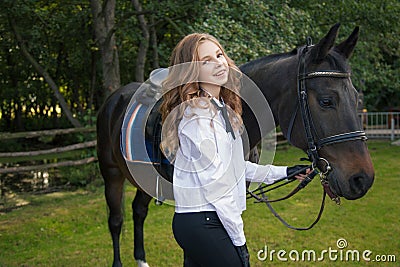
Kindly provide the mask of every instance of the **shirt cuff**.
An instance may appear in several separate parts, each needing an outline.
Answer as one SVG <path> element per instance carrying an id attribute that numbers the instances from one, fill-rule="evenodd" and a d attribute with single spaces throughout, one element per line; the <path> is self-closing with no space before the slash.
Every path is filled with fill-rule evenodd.
<path id="1" fill-rule="evenodd" d="M 246 239 L 244 233 L 241 234 L 241 235 L 237 237 L 232 239 L 231 237 L 231 239 L 234 246 L 242 246 L 246 243 Z"/>

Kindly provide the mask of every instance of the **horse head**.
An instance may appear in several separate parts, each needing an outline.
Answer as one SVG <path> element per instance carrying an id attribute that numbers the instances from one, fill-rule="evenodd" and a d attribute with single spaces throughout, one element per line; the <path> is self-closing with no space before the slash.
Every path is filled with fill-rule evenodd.
<path id="1" fill-rule="evenodd" d="M 334 45 L 340 24 L 336 24 L 330 30 L 316 45 L 309 44 L 287 53 L 271 55 L 246 63 L 240 67 L 241 71 L 254 81 L 266 98 L 271 108 L 276 125 L 280 125 L 283 133 L 290 143 L 317 158 L 313 164 L 325 173 L 331 191 L 348 199 L 356 199 L 362 197 L 372 185 L 374 178 L 374 171 L 365 140 L 365 134 L 361 129 L 361 124 L 357 112 L 358 94 L 351 81 L 349 61 L 358 39 L 359 27 L 355 28 L 351 35 L 339 45 Z M 244 105 L 243 114 L 243 119 L 247 129 L 257 129 L 251 118 L 251 113 Z M 250 143 L 254 146 L 261 138 L 257 131 L 249 131 Z M 308 120 L 304 121 L 301 106 L 306 107 L 304 112 Z"/>
<path id="2" fill-rule="evenodd" d="M 335 47 L 335 41 L 339 27 L 337 23 L 330 30 L 326 36 L 313 46 L 309 45 L 303 53 L 299 55 L 299 69 L 299 75 L 297 83 L 299 100 L 305 93 L 306 109 L 305 114 L 297 115 L 292 125 L 288 124 L 281 126 L 284 132 L 294 145 L 310 154 L 310 139 L 315 142 L 311 150 L 315 149 L 317 157 L 315 164 L 323 172 L 327 172 L 327 180 L 331 189 L 339 196 L 343 196 L 347 199 L 357 199 L 363 196 L 372 185 L 374 178 L 374 171 L 371 159 L 365 141 L 365 134 L 361 129 L 360 120 L 357 113 L 358 94 L 350 78 L 350 67 L 348 63 L 358 39 L 359 30 L 358 26 L 345 41 Z M 308 117 L 309 124 L 304 120 L 303 116 Z M 302 129 L 309 127 L 309 134 Z M 299 105 L 303 105 L 300 100 Z"/>

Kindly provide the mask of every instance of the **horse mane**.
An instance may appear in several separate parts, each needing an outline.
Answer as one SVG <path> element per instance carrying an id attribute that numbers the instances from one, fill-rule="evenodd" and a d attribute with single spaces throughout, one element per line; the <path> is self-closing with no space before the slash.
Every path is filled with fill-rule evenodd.
<path id="1" fill-rule="evenodd" d="M 254 70 L 261 68 L 266 65 L 277 62 L 277 61 L 291 57 L 297 55 L 298 51 L 298 48 L 296 48 L 289 52 L 273 54 L 261 57 L 257 59 L 248 62 L 240 66 L 240 70 L 245 73 L 249 73 L 253 71 Z"/>
<path id="2" fill-rule="evenodd" d="M 245 73 L 251 73 L 270 64 L 272 64 L 284 59 L 286 59 L 297 55 L 301 49 L 305 47 L 303 45 L 302 47 L 298 47 L 289 52 L 274 54 L 268 55 L 248 62 L 240 66 L 240 70 Z M 327 60 L 331 68 L 335 70 L 346 72 L 350 72 L 349 64 L 339 56 L 337 51 L 333 48 L 328 54 L 325 59 Z"/>

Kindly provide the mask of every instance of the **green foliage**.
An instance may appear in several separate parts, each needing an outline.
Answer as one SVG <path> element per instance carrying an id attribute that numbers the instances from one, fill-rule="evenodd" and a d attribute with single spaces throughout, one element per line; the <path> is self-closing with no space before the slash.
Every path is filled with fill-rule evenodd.
<path id="1" fill-rule="evenodd" d="M 365 95 L 366 107 L 371 111 L 377 110 L 382 111 L 391 107 L 400 107 L 400 85 L 399 81 L 400 73 L 400 44 L 398 37 L 400 34 L 400 28 L 396 26 L 400 9 L 400 2 L 388 0 L 380 1 L 361 1 L 347 0 L 335 1 L 331 0 L 322 2 L 305 0 L 301 1 L 295 0 L 290 3 L 291 7 L 299 8 L 305 11 L 313 18 L 312 22 L 313 28 L 318 28 L 323 31 L 327 31 L 331 25 L 337 22 L 341 22 L 340 37 L 345 38 L 352 30 L 356 26 L 360 26 L 360 37 L 351 61 L 353 72 L 352 80 L 357 88 L 363 90 Z"/>
<path id="2" fill-rule="evenodd" d="M 168 67 L 171 50 L 183 36 L 195 31 L 207 32 L 219 38 L 230 56 L 238 64 L 272 53 L 288 52 L 295 47 L 304 44 L 306 36 L 311 36 L 316 43 L 334 23 L 341 22 L 339 40 L 345 39 L 358 24 L 361 28 L 360 39 L 351 61 L 354 85 L 365 93 L 365 102 L 370 111 L 400 106 L 400 77 L 399 73 L 400 43 L 398 39 L 400 28 L 396 27 L 400 8 L 400 2 L 396 0 L 374 1 L 335 0 L 323 1 L 296 0 L 270 1 L 220 0 L 216 1 L 204 0 L 197 1 L 177 0 L 152 1 L 141 1 L 148 27 L 156 32 L 159 66 Z M 94 38 L 90 5 L 79 1 L 38 0 L 26 1 L 3 0 L 0 4 L 0 77 L 0 131 L 15 131 L 70 127 L 68 120 L 60 113 L 55 112 L 57 101 L 47 83 L 40 77 L 22 54 L 9 21 L 14 21 L 19 32 L 33 57 L 44 67 L 55 81 L 73 113 L 83 123 L 93 125 L 93 116 L 103 101 L 102 74 L 100 52 Z M 136 13 L 130 1 L 117 1 L 115 31 L 120 62 L 120 73 L 122 85 L 134 81 L 137 52 L 142 37 Z M 147 76 L 157 63 L 153 55 L 153 50 L 149 47 L 145 69 Z"/>
<path id="3" fill-rule="evenodd" d="M 70 185 L 74 187 L 85 187 L 92 183 L 96 181 L 95 184 L 99 184 L 99 180 L 102 180 L 99 169 L 97 163 L 91 163 L 79 166 L 71 167 L 66 167 L 60 168 L 60 184 L 66 184 Z"/>
<path id="4" fill-rule="evenodd" d="M 254 1 L 253 4 L 247 4 L 247 1 L 237 0 L 235 1 L 219 1 L 211 3 L 206 7 L 202 17 L 197 20 L 193 25 L 189 27 L 193 32 L 208 32 L 220 39 L 230 56 L 239 64 L 273 53 L 283 52 L 291 50 L 300 42 L 304 41 L 307 34 L 307 27 L 298 27 L 307 23 L 308 17 L 305 13 L 290 8 L 286 5 L 275 5 L 260 1 Z"/>
<path id="5" fill-rule="evenodd" d="M 2 122 L 0 126 L 2 131 L 29 130 L 70 127 L 63 117 L 56 112 L 57 104 L 52 91 L 46 82 L 36 73 L 23 55 L 10 26 L 10 21 L 14 21 L 19 32 L 33 57 L 50 75 L 55 80 L 71 109 L 77 115 L 82 114 L 87 107 L 92 105 L 90 88 L 91 74 L 91 52 L 89 44 L 92 37 L 90 29 L 90 9 L 82 4 L 59 1 L 13 1 L 7 0 L 2 2 L 3 7 L 0 12 L 0 25 L 5 25 L 2 30 L 2 48 L 0 52 L 0 70 L 4 75 L 1 81 L 1 110 Z"/>

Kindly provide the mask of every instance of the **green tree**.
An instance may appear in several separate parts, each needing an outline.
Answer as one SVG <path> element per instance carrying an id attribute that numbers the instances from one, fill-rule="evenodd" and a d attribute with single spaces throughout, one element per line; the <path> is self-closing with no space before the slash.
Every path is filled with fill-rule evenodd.
<path id="1" fill-rule="evenodd" d="M 274 53 L 286 52 L 304 43 L 307 35 L 318 41 L 334 23 L 342 22 L 339 39 L 347 37 L 356 25 L 361 26 L 360 39 L 352 59 L 353 81 L 356 87 L 363 90 L 368 110 L 381 110 L 389 106 L 400 107 L 399 56 L 399 27 L 395 27 L 400 9 L 398 0 L 371 1 L 349 0 L 332 1 L 287 0 L 277 1 L 212 0 L 116 1 L 93 0 L 84 3 L 80 1 L 40 0 L 2 0 L 0 4 L 0 75 L 0 131 L 17 131 L 72 126 L 64 111 L 59 113 L 61 95 L 73 117 L 81 123 L 86 123 L 85 118 L 96 111 L 104 100 L 106 87 L 113 91 L 121 84 L 147 79 L 151 70 L 159 66 L 166 67 L 169 63 L 169 56 L 174 46 L 184 35 L 194 32 L 208 32 L 218 38 L 238 65 L 253 59 Z M 109 16 L 106 4 L 115 3 L 107 34 L 100 39 L 96 30 L 98 20 Z M 56 91 L 23 53 L 22 44 L 26 45 L 26 50 L 55 83 L 60 95 L 55 95 Z M 120 70 L 111 77 L 104 69 L 104 64 Z M 113 61 L 104 60 L 107 53 Z M 109 40 L 107 48 L 101 40 Z M 20 34 L 21 40 L 16 39 L 16 31 Z"/>
<path id="2" fill-rule="evenodd" d="M 396 0 L 390 0 L 376 1 L 368 0 L 364 1 L 360 0 L 322 1 L 294 0 L 290 2 L 290 6 L 303 10 L 309 13 L 313 19 L 311 23 L 312 28 L 317 32 L 326 31 L 333 24 L 337 22 L 341 22 L 341 35 L 346 36 L 350 33 L 355 26 L 360 26 L 360 38 L 351 61 L 353 72 L 352 80 L 357 88 L 363 90 L 365 97 L 366 107 L 370 110 L 384 110 L 391 107 L 400 107 L 400 42 L 398 37 L 400 34 L 400 29 L 397 25 L 400 12 L 400 2 Z"/>
<path id="3" fill-rule="evenodd" d="M 76 119 L 87 110 L 91 92 L 87 89 L 91 73 L 90 69 L 91 51 L 88 44 L 92 36 L 87 27 L 89 23 L 88 9 L 78 4 L 67 4 L 62 1 L 14 1 L 6 0 L 1 3 L 0 17 L 2 36 L 2 48 L 0 52 L 2 76 L 1 82 L 2 90 L 1 94 L 3 103 L 1 117 L 1 126 L 10 131 L 16 130 L 43 129 L 55 127 L 64 127 L 68 125 L 67 118 L 59 113 L 59 109 L 70 110 L 72 115 L 68 118 L 75 127 L 80 124 Z M 49 76 L 54 83 L 49 82 Z M 8 81 L 14 81 L 12 86 Z M 17 124 L 11 122 L 17 120 Z M 65 104 L 61 102 L 64 98 Z"/>

